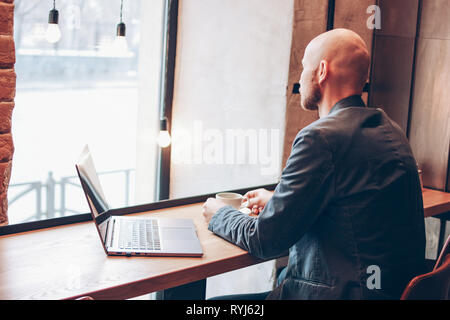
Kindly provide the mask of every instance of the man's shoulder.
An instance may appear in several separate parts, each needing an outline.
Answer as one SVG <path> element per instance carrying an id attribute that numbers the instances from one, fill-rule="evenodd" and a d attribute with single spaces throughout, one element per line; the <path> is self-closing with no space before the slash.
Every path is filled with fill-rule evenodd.
<path id="1" fill-rule="evenodd" d="M 366 126 L 370 126 L 374 128 L 383 124 L 390 120 L 388 117 L 380 108 L 358 107 L 349 107 L 328 115 L 313 122 L 298 132 L 298 136 L 307 135 L 321 136 L 325 139 L 332 137 L 335 139 L 340 137 L 345 138 Z"/>

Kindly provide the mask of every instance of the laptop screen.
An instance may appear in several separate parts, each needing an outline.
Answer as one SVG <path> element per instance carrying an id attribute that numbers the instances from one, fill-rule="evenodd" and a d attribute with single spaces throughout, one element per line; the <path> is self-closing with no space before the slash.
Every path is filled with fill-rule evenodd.
<path id="1" fill-rule="evenodd" d="M 86 145 L 81 154 L 76 166 L 77 167 L 82 186 L 88 200 L 92 213 L 97 221 L 103 213 L 109 210 L 109 206 L 105 199 L 105 197 L 102 189 L 100 183 L 88 146 Z"/>

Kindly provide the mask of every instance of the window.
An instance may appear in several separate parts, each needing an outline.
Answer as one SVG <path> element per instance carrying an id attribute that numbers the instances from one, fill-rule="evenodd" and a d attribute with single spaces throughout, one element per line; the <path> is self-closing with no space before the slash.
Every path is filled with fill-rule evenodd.
<path id="1" fill-rule="evenodd" d="M 112 207 L 122 207 L 136 203 L 135 190 L 138 149 L 143 141 L 148 142 L 156 128 L 161 75 L 162 29 L 165 1 L 144 1 L 136 0 L 123 2 L 123 20 L 126 24 L 126 48 L 117 46 L 115 34 L 120 12 L 120 0 L 90 0 L 56 1 L 56 8 L 59 12 L 60 41 L 51 44 L 46 38 L 47 20 L 53 1 L 16 0 L 15 5 L 15 32 L 17 85 L 12 129 L 15 147 L 12 173 L 8 195 L 9 203 L 9 220 L 11 224 L 89 212 L 87 204 L 79 184 L 74 165 L 84 145 L 89 143 L 106 196 Z M 153 193 L 149 193 L 140 199 L 149 203 L 154 200 Z M 147 146 L 146 152 L 156 158 L 156 148 L 152 149 Z M 157 165 L 150 162 L 154 174 L 146 179 L 154 179 Z"/>

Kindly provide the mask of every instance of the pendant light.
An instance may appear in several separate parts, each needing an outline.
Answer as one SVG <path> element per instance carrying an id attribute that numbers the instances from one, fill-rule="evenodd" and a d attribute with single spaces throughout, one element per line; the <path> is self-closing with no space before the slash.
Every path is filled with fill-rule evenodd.
<path id="1" fill-rule="evenodd" d="M 116 34 L 116 38 L 113 45 L 115 53 L 120 54 L 126 54 L 128 51 L 128 47 L 126 39 L 126 26 L 124 22 L 122 20 L 123 4 L 123 0 L 121 0 L 120 13 L 120 21 L 117 25 Z"/>
<path id="2" fill-rule="evenodd" d="M 61 37 L 61 34 L 60 29 L 58 25 L 59 18 L 59 14 L 58 10 L 56 10 L 55 0 L 53 2 L 53 9 L 50 10 L 49 14 L 48 23 L 48 27 L 46 33 L 46 37 L 47 41 L 51 43 L 55 43 L 59 41 Z"/>
<path id="3" fill-rule="evenodd" d="M 160 120 L 160 130 L 159 134 L 157 138 L 157 142 L 158 144 L 161 148 L 165 148 L 169 146 L 171 142 L 171 138 L 169 133 L 168 128 L 167 118 L 164 118 Z"/>

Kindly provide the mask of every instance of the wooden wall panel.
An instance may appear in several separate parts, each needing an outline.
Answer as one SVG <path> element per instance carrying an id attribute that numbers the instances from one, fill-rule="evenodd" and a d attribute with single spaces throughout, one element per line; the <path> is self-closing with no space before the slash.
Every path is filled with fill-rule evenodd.
<path id="1" fill-rule="evenodd" d="M 422 38 L 445 39 L 450 39 L 450 0 L 422 0 L 421 21 L 419 36 Z"/>
<path id="2" fill-rule="evenodd" d="M 411 90 L 414 55 L 415 38 L 393 36 L 375 35 L 374 44 L 372 76 L 371 77 L 371 89 L 369 102 L 370 106 L 382 108 L 396 123 L 398 123 L 405 133 L 407 132 Z"/>
<path id="3" fill-rule="evenodd" d="M 369 101 L 369 105 L 382 108 L 394 121 L 398 123 L 405 133 L 407 133 L 410 106 L 411 88 L 413 72 L 415 43 L 419 5 L 419 0 L 378 0 L 377 3 L 379 5 L 381 14 L 381 29 L 375 30 L 373 45 L 373 59 L 372 63 L 371 86 Z"/>
<path id="4" fill-rule="evenodd" d="M 415 81 L 414 85 L 409 138 L 416 158 L 423 171 L 424 186 L 444 190 L 447 183 L 447 191 L 450 191 L 449 159 L 450 139 L 450 92 L 448 88 L 450 81 L 450 0 L 422 0 L 419 35 L 416 56 Z"/>
<path id="5" fill-rule="evenodd" d="M 416 37 L 416 30 L 419 5 L 419 0 L 378 0 L 376 4 L 380 7 L 381 17 L 381 29 L 376 29 L 374 34 L 379 35 L 405 37 Z"/>
<path id="6" fill-rule="evenodd" d="M 448 88 L 450 81 L 450 32 L 444 33 L 442 24 L 450 26 L 450 18 L 447 10 L 439 11 L 434 11 L 438 16 L 431 16 L 428 6 L 435 7 L 434 1 L 423 1 L 423 7 L 421 23 L 421 27 L 427 37 L 420 37 L 418 41 L 413 100 L 409 138 L 416 158 L 423 171 L 424 186 L 444 190 L 448 179 L 450 138 L 450 92 Z M 428 33 L 430 30 L 438 30 L 436 35 Z M 443 8 L 447 2 L 442 0 Z"/>
<path id="7" fill-rule="evenodd" d="M 324 0 L 309 1 L 307 0 L 294 0 L 293 34 L 292 39 L 287 94 L 286 125 L 283 152 L 282 167 L 284 167 L 291 150 L 292 144 L 295 137 L 300 130 L 318 118 L 317 112 L 312 112 L 303 110 L 300 105 L 300 94 L 292 94 L 292 88 L 294 83 L 298 83 L 302 70 L 301 61 L 307 44 L 315 37 L 326 30 L 328 1 Z"/>

